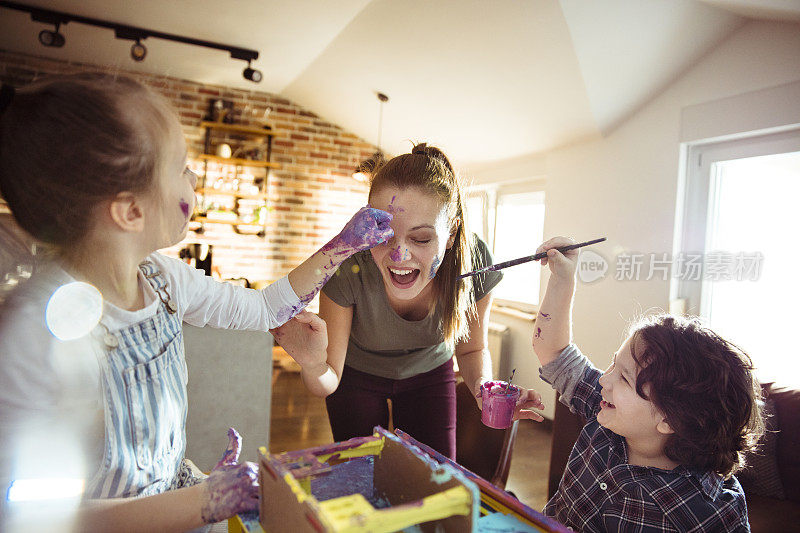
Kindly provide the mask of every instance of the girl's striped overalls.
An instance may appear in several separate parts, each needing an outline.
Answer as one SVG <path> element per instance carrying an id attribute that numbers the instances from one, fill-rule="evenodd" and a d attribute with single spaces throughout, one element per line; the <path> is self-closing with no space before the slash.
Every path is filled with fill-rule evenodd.
<path id="1" fill-rule="evenodd" d="M 139 267 L 160 298 L 157 313 L 152 317 L 117 331 L 110 332 L 101 324 L 95 330 L 106 349 L 100 358 L 101 376 L 105 415 L 105 447 L 99 469 L 89 482 L 85 493 L 88 498 L 110 498 L 153 495 L 177 486 L 185 448 L 185 424 L 187 412 L 187 372 L 184 354 L 182 326 L 175 303 L 170 297 L 166 278 L 151 262 L 145 262 Z"/>

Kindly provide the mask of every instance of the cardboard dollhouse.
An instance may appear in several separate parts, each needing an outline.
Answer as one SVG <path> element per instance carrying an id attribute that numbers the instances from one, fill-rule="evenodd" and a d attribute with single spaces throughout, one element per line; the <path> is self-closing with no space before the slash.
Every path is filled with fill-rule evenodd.
<path id="1" fill-rule="evenodd" d="M 404 531 L 441 532 L 516 531 L 524 532 L 568 530 L 522 504 L 508 494 L 398 430 L 394 434 L 376 426 L 373 435 L 304 450 L 272 454 L 261 448 L 259 471 L 260 495 L 259 523 L 265 532 L 322 533 L 326 532 L 351 533 Z M 490 530 L 488 519 L 494 524 Z"/>

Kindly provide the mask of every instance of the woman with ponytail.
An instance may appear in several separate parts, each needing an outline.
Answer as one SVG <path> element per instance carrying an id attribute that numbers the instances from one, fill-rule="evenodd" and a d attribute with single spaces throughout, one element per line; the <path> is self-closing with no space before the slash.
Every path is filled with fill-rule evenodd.
<path id="1" fill-rule="evenodd" d="M 393 238 L 371 249 L 349 257 L 325 286 L 320 297 L 320 316 L 327 324 L 328 344 L 294 357 L 301 363 L 303 383 L 317 396 L 327 396 L 327 408 L 335 441 L 372 434 L 374 425 L 389 426 L 389 399 L 393 425 L 455 460 L 456 397 L 453 358 L 455 354 L 462 377 L 476 395 L 483 381 L 491 380 L 491 361 L 487 346 L 487 324 L 493 289 L 503 276 L 498 271 L 459 280 L 460 274 L 492 263 L 487 245 L 466 230 L 464 222 L 464 199 L 458 178 L 444 152 L 421 143 L 408 154 L 400 155 L 381 165 L 373 176 L 369 196 L 369 206 L 392 213 Z M 542 408 L 538 394 L 528 390 L 518 405 L 516 418 L 542 419 L 530 407 Z M 290 333 L 291 323 L 275 332 L 278 341 Z"/>

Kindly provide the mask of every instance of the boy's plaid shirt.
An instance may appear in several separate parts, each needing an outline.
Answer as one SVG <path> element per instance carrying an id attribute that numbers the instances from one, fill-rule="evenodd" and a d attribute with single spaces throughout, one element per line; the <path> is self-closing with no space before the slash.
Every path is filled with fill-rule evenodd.
<path id="1" fill-rule="evenodd" d="M 632 531 L 709 532 L 728 531 L 745 532 L 750 530 L 743 490 L 735 477 L 725 480 L 717 473 L 696 471 L 680 466 L 671 471 L 627 464 L 627 452 L 625 439 L 598 424 L 596 417 L 601 399 L 600 373 L 574 345 L 570 345 L 553 361 L 540 370 L 541 377 L 559 391 L 562 400 L 573 411 L 588 420 L 573 449 L 556 493 L 546 506 L 543 512 L 577 531 Z"/>

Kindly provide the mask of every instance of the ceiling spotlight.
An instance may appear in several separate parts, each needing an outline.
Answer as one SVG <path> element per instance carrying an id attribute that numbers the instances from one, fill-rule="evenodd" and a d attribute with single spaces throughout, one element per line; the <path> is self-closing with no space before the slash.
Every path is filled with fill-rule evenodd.
<path id="1" fill-rule="evenodd" d="M 166 33 L 151 29 L 132 26 L 104 20 L 34 6 L 30 6 L 16 2 L 0 0 L 0 9 L 10 9 L 30 13 L 31 20 L 50 26 L 55 26 L 55 30 L 42 30 L 37 37 L 42 45 L 50 47 L 63 47 L 65 43 L 65 36 L 58 32 L 60 25 L 72 22 L 113 30 L 116 38 L 134 41 L 131 50 L 131 58 L 137 62 L 144 61 L 148 51 L 141 41 L 147 38 L 155 38 L 229 52 L 232 59 L 248 61 L 248 66 L 242 74 L 247 79 L 254 82 L 260 82 L 263 78 L 262 72 L 251 67 L 251 62 L 258 59 L 259 51 L 216 42 L 208 41 L 180 35 Z"/>
<path id="2" fill-rule="evenodd" d="M 138 40 L 131 46 L 131 56 L 134 61 L 140 62 L 144 60 L 147 54 L 147 50 L 145 46 Z"/>
<path id="3" fill-rule="evenodd" d="M 248 67 L 244 69 L 243 73 L 243 77 L 248 80 L 258 83 L 262 81 L 263 77 L 262 72 L 258 70 L 251 67 L 250 61 L 248 61 Z"/>
<path id="4" fill-rule="evenodd" d="M 41 44 L 48 47 L 55 47 L 59 48 L 64 46 L 65 42 L 65 38 L 64 35 L 59 33 L 59 24 L 55 24 L 55 30 L 43 30 L 39 33 L 38 38 Z"/>

